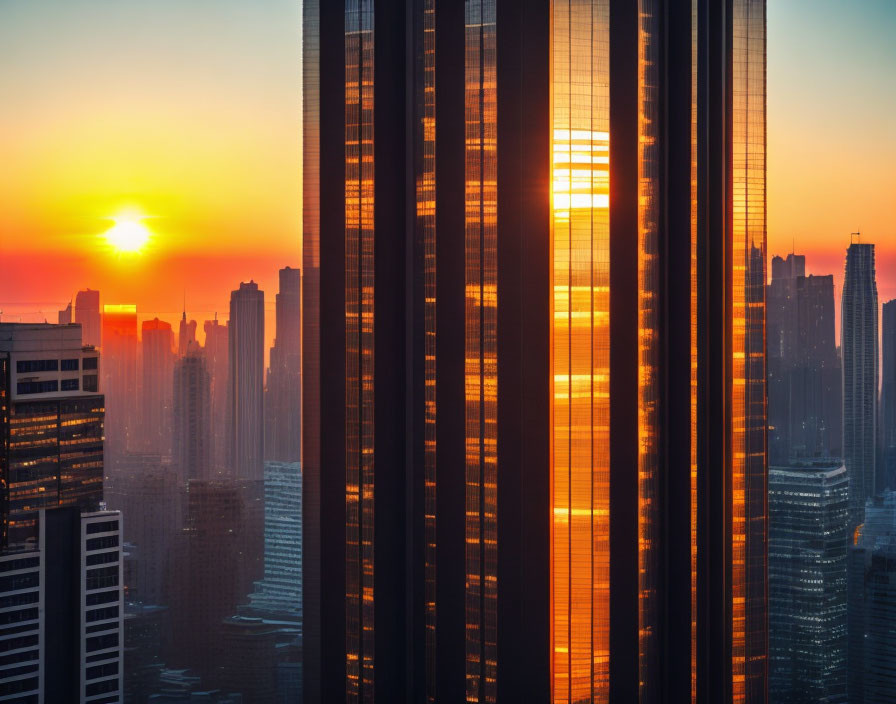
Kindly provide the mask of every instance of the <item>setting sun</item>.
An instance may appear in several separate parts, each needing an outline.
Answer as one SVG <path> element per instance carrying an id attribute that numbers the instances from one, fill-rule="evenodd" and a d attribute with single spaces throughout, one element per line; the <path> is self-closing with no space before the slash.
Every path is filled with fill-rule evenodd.
<path id="1" fill-rule="evenodd" d="M 123 215 L 113 218 L 114 225 L 105 232 L 106 239 L 118 252 L 131 253 L 138 253 L 146 244 L 150 238 L 151 234 L 149 230 L 142 222 L 143 217 L 132 215 Z"/>

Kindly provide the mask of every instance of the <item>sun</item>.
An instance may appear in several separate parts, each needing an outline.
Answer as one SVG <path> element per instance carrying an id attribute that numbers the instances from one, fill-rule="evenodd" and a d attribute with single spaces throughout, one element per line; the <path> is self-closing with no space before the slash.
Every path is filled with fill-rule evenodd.
<path id="1" fill-rule="evenodd" d="M 105 236 L 110 245 L 121 253 L 139 253 L 149 240 L 151 236 L 151 232 L 142 222 L 145 216 L 126 214 L 112 218 L 114 225 L 105 232 Z"/>

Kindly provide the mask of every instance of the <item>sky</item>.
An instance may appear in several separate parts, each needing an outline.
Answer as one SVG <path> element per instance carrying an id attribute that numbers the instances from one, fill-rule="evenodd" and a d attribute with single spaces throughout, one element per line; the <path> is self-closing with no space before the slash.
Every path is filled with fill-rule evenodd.
<path id="1" fill-rule="evenodd" d="M 99 288 L 106 303 L 136 303 L 141 317 L 179 318 L 185 301 L 190 318 L 227 317 L 228 294 L 242 280 L 255 279 L 266 292 L 267 311 L 273 313 L 277 269 L 301 264 L 301 41 L 299 0 L 0 0 L 0 267 L 0 306 L 4 319 L 55 320 L 56 313 L 80 287 Z M 768 255 L 804 252 L 811 273 L 836 275 L 839 288 L 850 232 L 862 231 L 862 241 L 877 243 L 880 300 L 896 298 L 896 44 L 896 2 L 891 0 L 770 0 L 768 7 Z M 104 233 L 123 210 L 140 212 L 153 235 L 140 254 L 122 254 L 108 246 Z M 273 318 L 268 318 L 268 345 L 273 335 Z"/>
<path id="2" fill-rule="evenodd" d="M 175 322 L 186 302 L 188 316 L 201 320 L 217 313 L 226 320 L 229 294 L 243 280 L 255 279 L 266 292 L 266 306 L 272 314 L 279 267 L 301 265 L 301 6 L 292 0 L 4 0 L 0 1 L 0 221 L 0 309 L 6 309 L 3 319 L 56 320 L 56 313 L 81 287 L 99 288 L 104 303 L 136 303 L 141 318 L 157 315 Z M 153 236 L 140 254 L 119 254 L 109 247 L 103 234 L 114 223 L 109 219 L 124 210 L 139 211 Z M 273 336 L 273 317 L 268 317 L 268 338 Z"/>
<path id="3" fill-rule="evenodd" d="M 861 241 L 875 244 L 880 302 L 896 298 L 896 82 L 896 2 L 890 0 L 768 0 L 768 254 L 806 253 L 808 273 L 835 274 L 838 302 L 847 246 L 852 232 L 862 232 Z"/>

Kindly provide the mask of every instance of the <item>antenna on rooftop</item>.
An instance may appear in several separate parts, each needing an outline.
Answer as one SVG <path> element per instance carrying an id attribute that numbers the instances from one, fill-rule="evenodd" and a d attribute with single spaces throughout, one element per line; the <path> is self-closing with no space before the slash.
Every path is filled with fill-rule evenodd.
<path id="1" fill-rule="evenodd" d="M 861 232 L 857 231 L 855 232 L 850 233 L 851 243 L 851 244 L 855 244 L 861 237 Z"/>

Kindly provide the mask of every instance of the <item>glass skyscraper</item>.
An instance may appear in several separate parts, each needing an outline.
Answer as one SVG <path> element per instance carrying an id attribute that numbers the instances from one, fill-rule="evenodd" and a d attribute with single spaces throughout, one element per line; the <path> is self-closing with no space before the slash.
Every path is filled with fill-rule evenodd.
<path id="1" fill-rule="evenodd" d="M 700 1 L 538 0 L 348 0 L 304 5 L 305 156 L 304 357 L 305 693 L 308 702 L 688 701 L 765 703 L 767 694 L 765 309 L 765 0 Z"/>
<path id="2" fill-rule="evenodd" d="M 850 541 L 848 521 L 848 476 L 841 461 L 815 460 L 778 467 L 772 466 L 769 471 L 769 577 L 770 699 L 779 704 L 819 702 L 842 704 L 846 703 L 846 671 L 847 547 Z"/>
<path id="3" fill-rule="evenodd" d="M 879 313 L 877 288 L 875 274 L 875 252 L 873 244 L 852 243 L 847 251 L 845 276 L 842 295 L 841 346 L 843 361 L 843 389 L 844 457 L 850 480 L 851 521 L 854 528 L 863 522 L 866 499 L 873 498 L 877 487 L 876 464 L 878 412 L 879 354 Z"/>

